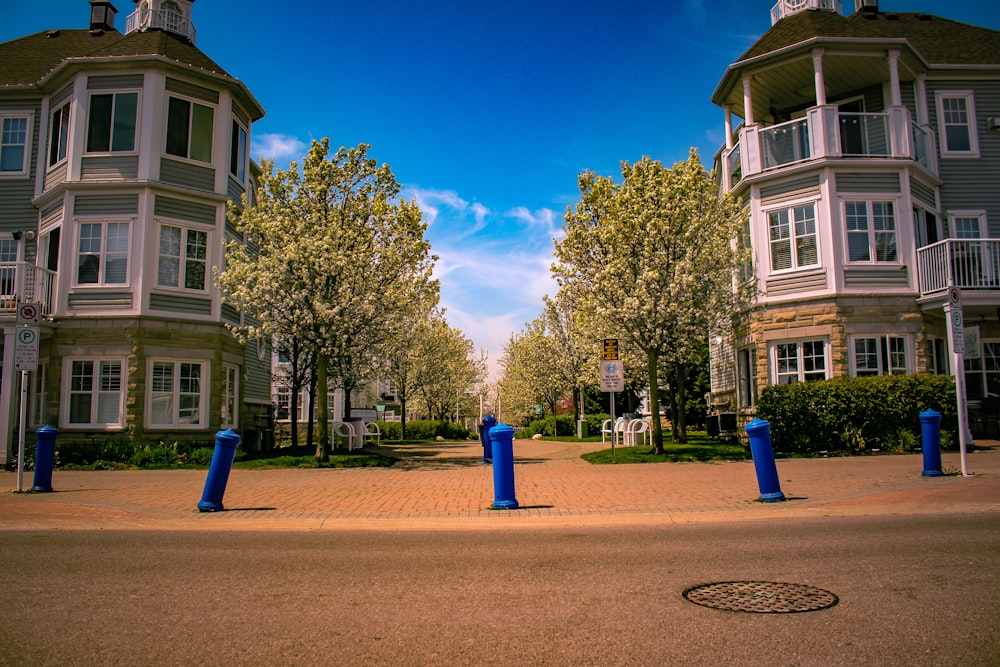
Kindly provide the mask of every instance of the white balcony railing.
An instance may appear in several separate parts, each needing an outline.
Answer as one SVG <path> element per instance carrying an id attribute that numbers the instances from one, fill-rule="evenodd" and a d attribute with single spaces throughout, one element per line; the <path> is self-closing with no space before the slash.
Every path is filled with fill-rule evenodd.
<path id="1" fill-rule="evenodd" d="M 193 24 L 189 19 L 174 11 L 163 9 L 152 11 L 145 9 L 140 9 L 127 17 L 125 34 L 151 29 L 161 29 L 187 37 L 193 44 L 196 40 L 196 30 Z"/>
<path id="2" fill-rule="evenodd" d="M 764 129 L 759 133 L 760 141 L 760 148 L 763 161 L 763 168 L 768 169 L 798 162 L 810 158 L 812 154 L 809 138 L 809 125 L 806 118 L 787 122 Z"/>
<path id="3" fill-rule="evenodd" d="M 907 109 L 897 106 L 881 113 L 840 112 L 834 105 L 809 108 L 806 117 L 771 126 L 757 124 L 740 127 L 737 146 L 731 151 L 722 151 L 723 171 L 728 178 L 728 187 L 732 188 L 745 177 L 811 160 L 828 159 L 911 159 L 933 173 L 937 172 L 934 131 L 913 122 Z"/>
<path id="4" fill-rule="evenodd" d="M 948 239 L 917 250 L 919 287 L 921 294 L 926 295 L 942 292 L 952 286 L 965 290 L 1000 290 L 1000 240 L 992 239 Z"/>
<path id="5" fill-rule="evenodd" d="M 832 11 L 841 14 L 841 0 L 798 0 L 790 3 L 785 0 L 780 0 L 771 8 L 771 15 L 772 25 L 785 16 L 796 13 L 806 9 Z"/>
<path id="6" fill-rule="evenodd" d="M 18 303 L 40 303 L 41 314 L 48 315 L 52 313 L 53 295 L 56 273 L 25 262 L 2 262 L 0 268 L 0 312 L 7 313 L 15 313 Z"/>

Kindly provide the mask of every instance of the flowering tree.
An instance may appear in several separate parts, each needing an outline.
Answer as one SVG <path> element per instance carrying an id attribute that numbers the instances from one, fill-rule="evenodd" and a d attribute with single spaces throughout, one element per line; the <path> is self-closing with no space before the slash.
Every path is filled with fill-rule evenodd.
<path id="1" fill-rule="evenodd" d="M 633 164 L 622 162 L 620 184 L 589 171 L 579 175 L 580 200 L 565 216 L 566 237 L 556 243 L 554 274 L 561 287 L 578 296 L 582 306 L 645 356 L 654 445 L 658 453 L 663 451 L 659 393 L 661 358 L 670 368 L 669 377 L 679 377 L 684 366 L 696 357 L 696 340 L 705 337 L 714 324 L 726 320 L 734 308 L 733 278 L 740 266 L 740 257 L 734 243 L 739 227 L 738 208 L 732 200 L 718 195 L 718 188 L 692 148 L 688 159 L 668 169 L 647 157 Z M 681 443 L 686 440 L 682 416 L 680 424 L 675 424 L 675 435 Z"/>
<path id="2" fill-rule="evenodd" d="M 313 141 L 300 173 L 296 162 L 287 170 L 275 170 L 273 161 L 263 161 L 257 201 L 230 212 L 246 243 L 228 243 L 225 271 L 216 277 L 226 300 L 241 309 L 254 324 L 237 328 L 241 335 L 304 341 L 315 347 L 319 429 L 316 459 L 327 460 L 329 451 L 329 371 L 333 368 L 335 385 L 345 388 L 346 393 L 377 375 L 381 349 L 400 328 L 403 314 L 415 300 L 436 301 L 438 285 L 431 277 L 434 258 L 424 237 L 426 226 L 415 203 L 397 199 L 401 189 L 389 166 L 368 157 L 369 145 L 340 149 L 331 157 L 328 139 Z"/>

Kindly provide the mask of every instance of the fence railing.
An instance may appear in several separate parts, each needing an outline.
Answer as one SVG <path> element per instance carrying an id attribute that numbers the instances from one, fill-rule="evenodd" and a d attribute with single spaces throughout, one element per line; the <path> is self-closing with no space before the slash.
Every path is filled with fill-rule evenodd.
<path id="1" fill-rule="evenodd" d="M 948 239 L 919 249 L 917 253 L 920 294 L 925 295 L 943 291 L 952 286 L 965 290 L 1000 290 L 1000 240 L 988 239 Z"/>

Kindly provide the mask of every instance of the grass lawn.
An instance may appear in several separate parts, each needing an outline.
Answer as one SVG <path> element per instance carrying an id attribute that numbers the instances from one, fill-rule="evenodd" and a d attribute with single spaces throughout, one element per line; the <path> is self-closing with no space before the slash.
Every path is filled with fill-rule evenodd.
<path id="1" fill-rule="evenodd" d="M 362 450 L 347 452 L 341 450 L 331 451 L 328 462 L 318 462 L 314 460 L 315 447 L 301 447 L 281 447 L 261 452 L 250 452 L 233 463 L 233 468 L 250 469 L 287 468 L 291 467 L 302 468 L 390 467 L 399 459 L 384 454 Z"/>
<path id="2" fill-rule="evenodd" d="M 651 446 L 615 447 L 613 454 L 611 448 L 584 454 L 583 459 L 594 464 L 637 463 L 677 462 L 732 461 L 750 460 L 751 456 L 749 449 L 738 442 L 722 441 L 709 438 L 705 433 L 688 432 L 688 444 L 678 444 L 670 440 L 668 433 L 664 433 L 664 454 L 660 455 L 653 454 Z"/>

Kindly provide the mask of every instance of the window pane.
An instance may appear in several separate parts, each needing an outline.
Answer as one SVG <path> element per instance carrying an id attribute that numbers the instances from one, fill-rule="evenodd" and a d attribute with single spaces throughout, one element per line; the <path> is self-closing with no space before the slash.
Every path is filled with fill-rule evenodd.
<path id="1" fill-rule="evenodd" d="M 112 151 L 134 151 L 138 93 L 119 93 L 115 100 Z"/>
<path id="2" fill-rule="evenodd" d="M 878 362 L 877 339 L 871 338 L 855 339 L 855 361 L 856 373 L 858 376 L 877 375 L 879 371 Z"/>
<path id="3" fill-rule="evenodd" d="M 110 146 L 111 123 L 113 96 L 108 94 L 92 95 L 90 99 L 90 113 L 87 146 L 86 151 L 91 152 L 105 152 L 109 150 Z"/>
<path id="4" fill-rule="evenodd" d="M 181 229 L 176 227 L 162 226 L 160 236 L 157 285 L 175 287 L 179 286 Z"/>
<path id="5" fill-rule="evenodd" d="M 965 98 L 943 98 L 942 103 L 942 109 L 944 116 L 946 144 L 948 151 L 965 152 L 971 151 L 971 139 L 967 107 Z"/>
<path id="6" fill-rule="evenodd" d="M 79 255 L 78 272 L 77 280 L 78 284 L 97 284 L 99 279 L 102 225 L 89 223 L 80 225 Z"/>
<path id="7" fill-rule="evenodd" d="M 212 159 L 212 129 L 214 113 L 213 108 L 193 103 L 193 111 L 190 155 L 192 159 L 210 163 Z"/>
<path id="8" fill-rule="evenodd" d="M 75 424 L 89 424 L 91 421 L 91 394 L 71 394 L 70 399 L 70 409 L 69 422 Z"/>
<path id="9" fill-rule="evenodd" d="M 207 233 L 194 230 L 187 230 L 185 272 L 185 288 L 201 290 L 205 288 L 205 279 L 207 248 Z"/>
<path id="10" fill-rule="evenodd" d="M 125 284 L 127 279 L 129 223 L 107 223 L 107 241 L 104 284 Z"/>
<path id="11" fill-rule="evenodd" d="M 818 264 L 818 253 L 816 237 L 816 225 L 814 207 L 810 206 L 798 207 L 794 209 L 795 219 L 795 230 L 797 250 L 797 265 L 800 267 Z"/>
<path id="12" fill-rule="evenodd" d="M 168 112 L 166 146 L 165 150 L 167 154 L 183 157 L 189 156 L 187 150 L 190 119 L 190 103 L 176 98 L 170 98 L 168 104 Z"/>

